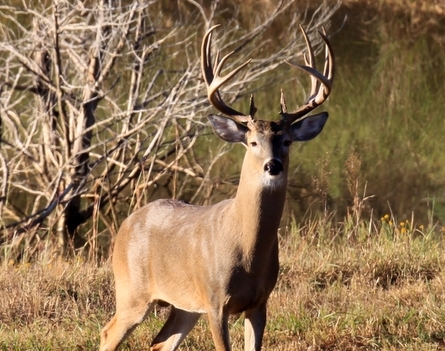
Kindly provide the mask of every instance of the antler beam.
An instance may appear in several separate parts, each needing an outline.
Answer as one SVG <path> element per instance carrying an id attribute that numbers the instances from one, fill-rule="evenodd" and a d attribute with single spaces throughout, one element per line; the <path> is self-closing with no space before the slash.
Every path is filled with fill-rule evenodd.
<path id="1" fill-rule="evenodd" d="M 201 52 L 201 66 L 203 75 L 207 89 L 208 99 L 215 108 L 222 113 L 241 123 L 246 123 L 253 119 L 253 115 L 256 110 L 255 106 L 253 104 L 253 97 L 251 98 L 250 115 L 246 115 L 226 105 L 222 99 L 219 90 L 220 87 L 232 78 L 248 64 L 252 60 L 250 59 L 223 77 L 220 76 L 221 71 L 225 62 L 234 52 L 234 50 L 220 59 L 220 51 L 216 52 L 215 67 L 212 62 L 211 47 L 211 40 L 212 32 L 221 25 L 215 25 L 206 32 L 202 43 Z"/>
<path id="2" fill-rule="evenodd" d="M 307 54 L 304 54 L 305 66 L 292 63 L 286 60 L 285 62 L 294 67 L 300 68 L 310 74 L 311 78 L 311 89 L 310 96 L 305 104 L 292 113 L 287 113 L 283 92 L 281 92 L 281 113 L 285 121 L 290 124 L 303 117 L 320 105 L 327 99 L 331 91 L 335 72 L 335 63 L 333 50 L 325 31 L 323 27 L 323 32 L 319 31 L 319 33 L 325 43 L 325 62 L 323 74 L 317 71 L 315 61 L 313 49 L 306 32 L 302 26 L 300 25 L 307 47 Z"/>

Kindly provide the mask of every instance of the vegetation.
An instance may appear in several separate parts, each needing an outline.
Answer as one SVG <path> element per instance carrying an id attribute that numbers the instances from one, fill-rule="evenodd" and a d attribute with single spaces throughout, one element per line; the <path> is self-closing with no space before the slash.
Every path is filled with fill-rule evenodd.
<path id="1" fill-rule="evenodd" d="M 325 221 L 318 220 L 281 230 L 281 271 L 279 281 L 269 301 L 269 315 L 264 341 L 265 350 L 426 350 L 441 349 L 445 344 L 445 292 L 443 288 L 445 261 L 443 231 L 430 228 L 412 228 L 410 223 L 397 223 L 388 215 L 379 223 L 371 222 L 361 217 L 357 226 L 352 219 L 346 221 L 341 228 L 334 228 L 331 220 Z M 0 271 L 0 350 L 86 350 L 97 349 L 99 342 L 99 330 L 114 312 L 113 280 L 109 264 L 97 265 L 77 259 L 67 261 L 57 259 L 31 264 L 3 265 Z M 123 346 L 123 350 L 146 349 L 166 318 L 167 309 L 159 309 L 138 328 Z M 181 350 L 213 350 L 210 332 L 204 316 L 185 341 Z M 232 319 L 230 329 L 234 350 L 241 350 L 243 337 L 242 316 Z"/>
<path id="2" fill-rule="evenodd" d="M 211 172 L 215 163 L 225 152 L 220 145 L 211 151 L 213 155 L 209 160 L 207 149 L 210 142 L 203 137 L 210 131 L 204 128 L 204 118 L 210 109 L 201 77 L 199 58 L 200 42 L 205 29 L 225 16 L 225 8 L 216 4 L 204 10 L 198 3 L 190 2 L 185 9 L 178 8 L 173 14 L 154 18 L 152 14 L 164 11 L 160 2 L 131 2 L 116 4 L 107 1 L 93 2 L 91 6 L 65 1 L 50 4 L 3 6 L 0 31 L 5 35 L 0 47 L 3 54 L 0 76 L 4 83 L 1 96 L 2 132 L 0 215 L 2 234 L 0 241 L 9 256 L 18 261 L 31 260 L 41 251 L 66 255 L 83 252 L 97 258 L 105 256 L 121 221 L 132 211 L 157 197 L 171 197 L 197 203 L 215 201 L 214 190 L 217 186 L 224 192 L 233 191 L 236 181 L 214 181 Z M 232 48 L 256 59 L 249 66 L 238 81 L 227 87 L 234 100 L 244 97 L 261 85 L 269 85 L 282 79 L 270 73 L 274 68 L 301 51 L 304 44 L 298 26 L 305 18 L 301 11 L 291 15 L 286 12 L 296 5 L 294 1 L 283 1 L 248 27 L 238 31 L 239 22 L 236 17 L 225 21 L 227 29 L 222 30 L 217 45 L 224 53 Z M 266 32 L 278 18 L 285 13 L 290 22 L 283 33 L 285 37 L 277 51 L 264 53 L 267 42 Z M 326 6 L 307 19 L 310 32 L 328 22 L 335 9 Z M 229 70 L 246 58 L 237 54 L 230 61 Z"/>
<path id="3" fill-rule="evenodd" d="M 445 232 L 445 145 L 441 139 L 444 129 L 445 30 L 444 26 L 445 8 L 441 1 L 389 0 L 385 1 L 347 0 L 334 13 L 324 9 L 321 20 L 328 25 L 337 60 L 337 73 L 332 94 L 326 107 L 331 116 L 320 138 L 293 150 L 288 203 L 281 230 L 281 274 L 269 304 L 269 318 L 264 341 L 264 350 L 435 350 L 445 348 L 444 238 Z M 136 106 L 128 105 L 132 70 L 134 48 L 131 34 L 128 39 L 129 52 L 110 72 L 123 75 L 116 82 L 111 74 L 98 92 L 97 121 L 104 121 L 94 130 L 94 148 L 84 147 L 95 167 L 81 192 L 67 194 L 54 213 L 38 222 L 32 222 L 56 199 L 53 187 L 60 170 L 52 163 L 50 183 L 29 170 L 36 169 L 27 158 L 19 159 L 15 142 L 28 133 L 37 102 L 45 103 L 34 91 L 37 81 L 5 49 L 7 39 L 19 39 L 15 32 L 4 29 L 30 19 L 30 13 L 21 9 L 15 18 L 8 12 L 18 1 L 8 1 L 9 5 L 0 5 L 2 31 L 0 79 L 4 82 L 1 89 L 1 177 L 0 210 L 2 218 L 2 257 L 0 267 L 0 350 L 89 350 L 99 347 L 99 331 L 114 312 L 114 292 L 108 249 L 120 222 L 129 212 L 156 197 L 174 197 L 206 205 L 233 194 L 240 166 L 241 148 L 230 149 L 212 137 L 204 125 L 204 117 L 209 111 L 200 81 L 192 80 L 200 74 L 196 62 L 200 37 L 206 23 L 199 10 L 189 2 L 150 2 L 144 10 L 150 26 L 164 29 L 146 40 L 146 48 L 158 43 L 177 27 L 184 38 L 172 35 L 147 58 L 138 103 L 150 95 L 155 103 L 147 105 L 143 115 L 134 115 Z M 308 84 L 296 80 L 299 75 L 279 63 L 290 56 L 297 62 L 301 43 L 292 19 L 308 25 L 318 18 L 312 1 L 292 1 L 256 38 L 233 57 L 234 66 L 248 56 L 255 58 L 249 72 L 254 78 L 248 83 L 229 87 L 234 103 L 247 108 L 247 96 L 254 91 L 261 118 L 277 111 L 280 87 L 285 90 L 289 107 L 302 102 Z M 240 47 L 274 10 L 272 2 L 264 0 L 263 13 L 252 13 L 251 1 L 222 1 L 214 14 L 226 31 L 217 33 L 222 43 L 232 48 Z M 66 256 L 61 256 L 56 225 L 70 198 L 80 195 L 79 213 L 89 214 L 64 243 Z M 146 349 L 164 319 L 167 310 L 161 308 L 130 336 L 123 349 Z M 183 343 L 183 350 L 212 350 L 210 334 L 204 317 Z M 81 115 L 85 80 L 73 72 L 69 74 L 74 113 Z M 169 110 L 168 128 L 159 135 L 157 153 L 150 154 L 147 163 L 140 162 L 149 144 L 159 130 L 158 108 Z M 146 124 L 133 134 L 124 148 L 117 142 L 127 116 L 137 116 L 135 120 Z M 235 351 L 242 349 L 242 317 L 232 319 L 231 334 Z M 36 133 L 27 152 L 41 158 L 37 146 L 43 133 Z M 131 175 L 130 181 L 115 194 L 107 186 Z M 296 44 L 291 51 L 278 52 L 285 42 Z M 154 72 L 162 68 L 170 74 L 153 79 Z M 61 163 L 69 169 L 76 159 L 70 156 Z M 179 95 L 170 95 L 174 87 L 187 86 Z M 163 16 L 158 23 L 149 15 L 155 10 Z M 187 145 L 178 143 L 182 132 L 188 134 Z M 209 19 L 210 2 L 204 1 L 203 11 Z M 292 17 L 298 9 L 307 9 L 306 16 Z M 24 124 L 15 135 L 8 126 Z M 86 46 L 78 57 L 88 62 Z M 31 25 L 24 25 L 24 32 L 32 34 Z M 74 246 L 76 236 L 85 241 Z M 40 13 L 51 16 L 50 7 Z"/>

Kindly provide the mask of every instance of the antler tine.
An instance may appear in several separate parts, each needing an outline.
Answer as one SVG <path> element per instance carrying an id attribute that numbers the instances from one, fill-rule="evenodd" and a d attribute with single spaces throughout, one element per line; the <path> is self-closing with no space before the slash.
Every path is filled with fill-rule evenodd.
<path id="1" fill-rule="evenodd" d="M 300 27 L 306 42 L 308 53 L 304 57 L 306 66 L 291 63 L 285 59 L 285 62 L 294 67 L 300 68 L 310 74 L 311 78 L 311 91 L 307 102 L 293 113 L 282 113 L 284 119 L 290 124 L 303 117 L 324 102 L 330 94 L 333 82 L 335 71 L 335 61 L 332 48 L 324 28 L 319 33 L 325 43 L 325 62 L 323 72 L 323 74 L 316 69 L 313 49 L 305 31 L 301 25 Z M 282 99 L 284 102 L 284 97 Z"/>
<path id="2" fill-rule="evenodd" d="M 254 116 L 257 110 L 257 109 L 254 103 L 254 98 L 253 94 L 251 94 L 250 99 L 250 101 L 249 116 L 253 119 Z"/>
<path id="3" fill-rule="evenodd" d="M 211 40 L 212 32 L 221 25 L 218 24 L 213 26 L 205 33 L 201 48 L 201 64 L 202 72 L 206 85 L 208 98 L 211 104 L 219 111 L 224 114 L 229 116 L 236 121 L 243 123 L 246 123 L 253 119 L 253 114 L 256 110 L 251 99 L 251 106 L 250 111 L 251 115 L 247 116 L 242 113 L 231 108 L 224 103 L 219 92 L 219 88 L 233 77 L 251 61 L 250 59 L 223 77 L 220 76 L 221 71 L 225 62 L 234 52 L 230 52 L 221 59 L 219 58 L 220 52 L 218 51 L 216 55 L 215 66 L 213 66 L 211 54 Z"/>
<path id="4" fill-rule="evenodd" d="M 324 27 L 322 27 L 322 33 L 320 30 L 319 33 L 320 35 L 324 41 L 326 45 L 325 46 L 325 57 L 324 76 L 326 76 L 330 82 L 331 83 L 330 88 L 332 88 L 332 84 L 335 72 L 334 59 L 333 54 L 333 50 L 326 33 L 326 31 Z"/>
<path id="5" fill-rule="evenodd" d="M 307 35 L 307 33 L 304 29 L 302 25 L 300 23 L 300 28 L 303 34 L 303 35 L 306 45 L 308 51 L 303 55 L 306 67 L 307 66 L 312 67 L 316 69 L 315 57 L 312 46 Z M 310 76 L 311 80 L 311 89 L 310 96 L 314 96 L 316 92 L 318 87 L 318 83 L 317 79 L 313 76 L 312 75 Z"/>

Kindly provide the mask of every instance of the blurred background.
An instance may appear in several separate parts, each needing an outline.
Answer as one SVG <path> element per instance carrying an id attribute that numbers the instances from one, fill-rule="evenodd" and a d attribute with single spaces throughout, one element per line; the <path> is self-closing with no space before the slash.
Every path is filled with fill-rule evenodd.
<path id="1" fill-rule="evenodd" d="M 368 0 L 317 1 L 227 0 L 184 1 L 120 2 L 35 2 L 10 1 L 0 6 L 1 42 L 1 177 L 0 211 L 2 218 L 2 244 L 15 260 L 54 248 L 65 253 L 86 249 L 97 257 L 106 257 L 120 223 L 133 210 L 156 198 L 167 197 L 207 205 L 235 195 L 244 150 L 242 146 L 227 145 L 212 134 L 204 116 L 215 111 L 207 103 L 199 69 L 199 45 L 207 25 L 222 23 L 216 34 L 215 45 L 224 52 L 236 50 L 228 69 L 252 57 L 248 71 L 222 90 L 236 109 L 248 112 L 248 96 L 254 92 L 259 119 L 278 119 L 280 88 L 285 91 L 288 108 L 293 109 L 304 102 L 309 90 L 309 76 L 282 63 L 285 58 L 301 64 L 304 46 L 298 26 L 302 22 L 318 50 L 319 68 L 323 65 L 318 29 L 325 25 L 336 56 L 336 75 L 332 94 L 322 109 L 329 111 L 330 117 L 322 134 L 316 140 L 293 146 L 288 197 L 283 226 L 320 217 L 340 223 L 352 212 L 377 223 L 384 216 L 440 229 L 445 223 L 445 16 L 445 5 L 442 1 Z"/>

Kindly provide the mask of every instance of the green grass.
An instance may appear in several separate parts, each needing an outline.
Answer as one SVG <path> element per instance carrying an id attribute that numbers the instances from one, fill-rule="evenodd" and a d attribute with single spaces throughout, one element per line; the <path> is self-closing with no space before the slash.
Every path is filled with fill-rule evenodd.
<path id="1" fill-rule="evenodd" d="M 292 160 L 290 170 L 290 206 L 297 218 L 302 218 L 309 212 L 316 212 L 326 207 L 340 219 L 346 215 L 354 196 L 349 190 L 347 166 L 353 155 L 357 160 L 358 193 L 373 196 L 368 201 L 369 208 L 379 216 L 391 212 L 400 217 L 410 218 L 414 212 L 417 219 L 425 224 L 430 220 L 445 223 L 445 200 L 443 193 L 445 174 L 445 146 L 440 135 L 445 126 L 443 115 L 445 60 L 443 54 L 445 31 L 433 21 L 426 23 L 418 32 L 409 21 L 418 14 L 401 13 L 386 7 L 380 12 L 366 11 L 349 2 L 336 13 L 332 26 L 332 31 L 341 26 L 345 14 L 353 13 L 339 32 L 331 38 L 336 56 L 336 76 L 330 98 L 321 108 L 329 112 L 330 117 L 321 136 L 303 145 L 294 145 L 291 154 Z M 282 65 L 275 70 L 274 75 L 283 77 L 283 81 L 255 94 L 259 117 L 266 119 L 276 118 L 279 107 L 279 90 L 283 88 L 289 109 L 293 109 L 304 101 L 309 90 L 309 82 L 305 74 Z M 243 152 L 230 152 L 222 161 L 217 173 L 238 174 Z M 286 81 L 291 77 L 302 80 L 304 88 L 295 81 Z M 375 14 L 376 20 L 366 18 L 367 13 Z M 397 6 L 394 1 L 386 6 Z M 429 217 L 433 211 L 434 218 Z"/>
<path id="2" fill-rule="evenodd" d="M 442 189 L 445 172 L 445 150 L 438 133 L 444 128 L 443 110 L 444 92 L 441 88 L 445 64 L 442 58 L 438 60 L 431 47 L 436 45 L 425 35 L 415 39 L 403 36 L 387 23 L 385 30 L 395 32 L 393 37 L 376 37 L 377 49 L 373 48 L 373 42 L 361 42 L 362 50 L 369 50 L 368 58 L 357 55 L 354 50 L 360 51 L 360 45 L 351 45 L 346 33 L 336 47 L 339 53 L 337 75 L 332 95 L 326 108 L 330 113 L 330 118 L 321 137 L 307 145 L 302 155 L 297 156 L 302 169 L 317 177 L 320 168 L 313 158 L 326 159 L 327 191 L 332 198 L 333 208 L 338 209 L 342 216 L 351 197 L 346 185 L 348 177 L 345 173 L 346 163 L 352 153 L 356 153 L 360 159 L 359 180 L 360 194 L 366 189 L 367 195 L 374 195 L 369 204 L 380 216 L 391 210 L 399 216 L 409 217 L 414 210 L 419 220 L 427 221 L 433 199 L 436 203 L 436 220 L 444 221 Z M 360 28 L 376 35 L 380 28 Z M 386 25 L 381 23 L 373 27 Z"/>

